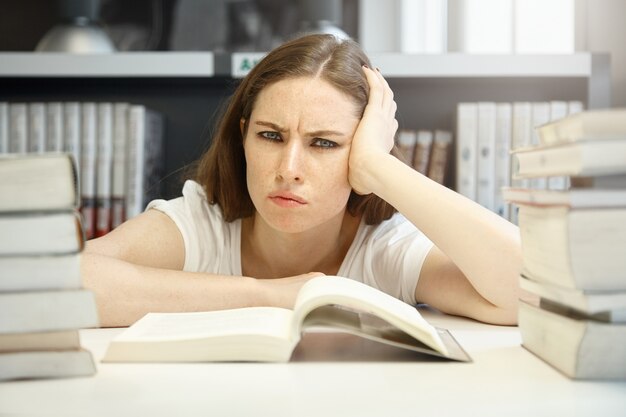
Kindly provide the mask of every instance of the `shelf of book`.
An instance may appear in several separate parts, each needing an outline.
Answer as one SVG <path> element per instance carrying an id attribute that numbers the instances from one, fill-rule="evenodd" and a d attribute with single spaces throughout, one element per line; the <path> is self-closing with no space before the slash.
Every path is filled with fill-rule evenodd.
<path id="1" fill-rule="evenodd" d="M 57 53 L 0 53 L 0 102 L 41 102 L 62 101 L 125 102 L 143 104 L 162 113 L 167 121 L 165 136 L 165 163 L 164 198 L 170 198 L 179 194 L 181 187 L 178 172 L 196 158 L 207 145 L 209 128 L 214 121 L 218 110 L 237 85 L 237 79 L 245 74 L 264 54 L 259 53 L 165 52 L 137 52 L 105 55 L 73 55 Z M 458 102 L 516 102 L 581 101 L 586 109 L 609 107 L 611 102 L 610 91 L 610 62 L 608 54 L 577 53 L 570 55 L 475 55 L 455 54 L 433 55 L 401 54 L 372 54 L 372 60 L 389 80 L 398 104 L 397 120 L 403 129 L 441 130 L 453 132 L 453 153 L 456 146 L 456 110 Z M 455 169 L 453 165 L 447 175 L 446 185 L 454 188 Z"/>

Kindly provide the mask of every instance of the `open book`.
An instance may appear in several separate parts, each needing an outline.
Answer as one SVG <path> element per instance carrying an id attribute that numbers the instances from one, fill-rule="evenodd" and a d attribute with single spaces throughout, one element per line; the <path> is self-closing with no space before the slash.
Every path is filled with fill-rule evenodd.
<path id="1" fill-rule="evenodd" d="M 320 276 L 312 279 L 302 286 L 293 310 L 275 307 L 255 307 L 196 313 L 149 313 L 113 339 L 103 359 L 104 362 L 191 362 L 214 361 L 256 361 L 285 362 L 289 360 L 304 331 L 311 327 L 326 327 L 354 334 L 391 345 L 458 361 L 472 361 L 447 331 L 435 328 L 425 321 L 415 308 L 391 296 L 357 281 L 342 277 Z"/>

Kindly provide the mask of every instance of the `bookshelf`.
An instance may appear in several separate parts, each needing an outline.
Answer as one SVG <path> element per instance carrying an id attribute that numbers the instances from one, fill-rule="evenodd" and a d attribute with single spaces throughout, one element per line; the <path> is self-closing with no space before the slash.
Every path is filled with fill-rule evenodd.
<path id="1" fill-rule="evenodd" d="M 164 182 L 165 198 L 180 194 L 180 182 L 176 171 L 195 160 L 206 147 L 205 136 L 220 107 L 249 67 L 264 54 L 238 54 L 203 52 L 137 52 L 106 55 L 75 55 L 60 53 L 20 53 L 0 53 L 0 101 L 126 101 L 144 104 L 163 113 L 166 118 L 165 171 L 171 174 Z M 467 55 L 463 54 L 415 55 L 387 53 L 371 55 L 372 61 L 388 79 L 398 103 L 398 119 L 401 127 L 432 129 L 442 128 L 454 131 L 456 104 L 461 101 L 516 101 L 581 100 L 590 108 L 609 107 L 611 103 L 610 84 L 610 59 L 608 54 L 579 53 L 570 55 Z"/>

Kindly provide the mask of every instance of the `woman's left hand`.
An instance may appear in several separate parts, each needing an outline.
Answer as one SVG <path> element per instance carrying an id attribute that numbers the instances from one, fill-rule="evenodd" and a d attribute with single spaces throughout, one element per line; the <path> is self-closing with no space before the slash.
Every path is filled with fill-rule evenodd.
<path id="1" fill-rule="evenodd" d="M 353 189 L 360 194 L 368 194 L 373 191 L 368 184 L 369 180 L 367 170 L 368 166 L 376 162 L 376 158 L 389 153 L 393 147 L 395 134 L 398 128 L 398 123 L 395 117 L 397 106 L 394 100 L 393 92 L 379 70 L 373 70 L 364 66 L 363 69 L 370 88 L 368 100 L 363 116 L 355 132 L 352 142 L 349 161 L 349 181 Z"/>

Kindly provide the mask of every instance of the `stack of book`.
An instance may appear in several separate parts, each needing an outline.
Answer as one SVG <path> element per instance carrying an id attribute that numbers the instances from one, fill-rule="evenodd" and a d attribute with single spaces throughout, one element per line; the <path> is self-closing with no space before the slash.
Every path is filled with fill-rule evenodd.
<path id="1" fill-rule="evenodd" d="M 17 153 L 67 152 L 74 156 L 80 180 L 81 211 L 84 217 L 83 225 L 87 239 L 104 235 L 127 219 L 140 214 L 150 200 L 160 197 L 160 185 L 163 174 L 164 119 L 162 114 L 144 106 L 120 102 L 36 102 L 26 103 L 0 102 L 0 154 Z"/>
<path id="2" fill-rule="evenodd" d="M 0 155 L 0 230 L 0 380 L 80 376 L 92 375 L 96 371 L 91 353 L 80 348 L 78 328 L 99 326 L 95 301 L 91 292 L 82 288 L 80 272 L 80 253 L 84 245 L 84 234 L 77 209 L 79 198 L 76 172 L 72 157 L 67 154 L 45 154 L 41 155 Z"/>
<path id="3" fill-rule="evenodd" d="M 509 188 L 504 190 L 504 198 L 519 206 L 519 223 L 522 243 L 523 265 L 520 281 L 521 288 L 537 296 L 540 300 L 538 306 L 520 302 L 519 323 L 524 347 L 570 377 L 582 379 L 626 379 L 626 110 L 605 110 L 579 113 L 539 127 L 540 145 L 514 153 L 518 167 L 516 174 L 517 178 L 531 178 L 565 176 L 569 184 L 565 191 L 527 188 Z"/>

